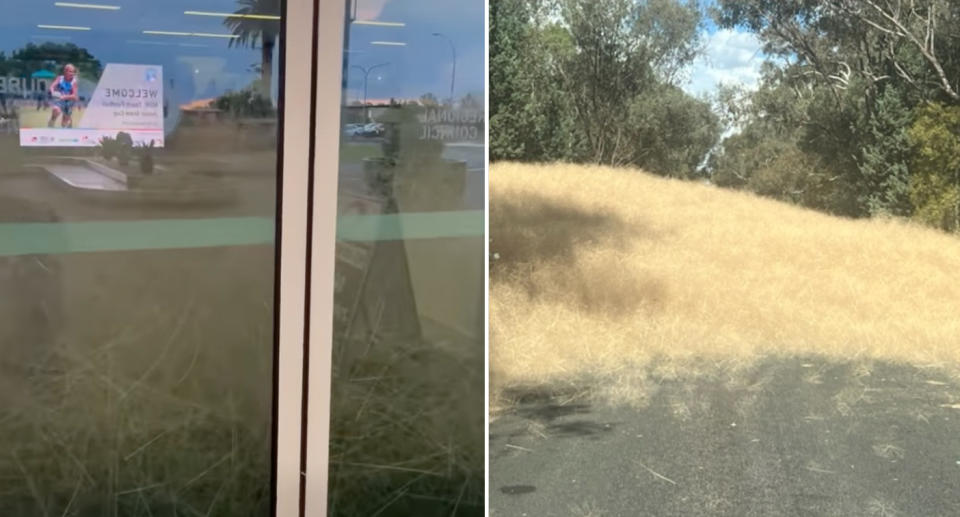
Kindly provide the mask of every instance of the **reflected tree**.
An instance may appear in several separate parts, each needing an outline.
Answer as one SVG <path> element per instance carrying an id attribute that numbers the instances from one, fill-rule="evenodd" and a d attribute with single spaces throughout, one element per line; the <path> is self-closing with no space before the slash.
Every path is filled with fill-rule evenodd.
<path id="1" fill-rule="evenodd" d="M 237 37 L 230 40 L 230 46 L 242 46 L 255 48 L 259 41 L 261 52 L 260 75 L 260 92 L 268 98 L 271 94 L 273 59 L 273 54 L 280 31 L 280 0 L 238 0 L 238 8 L 232 17 L 227 18 L 224 23 Z"/>
<path id="2" fill-rule="evenodd" d="M 5 75 L 19 77 L 29 77 L 32 73 L 42 70 L 58 73 L 64 64 L 71 63 L 75 65 L 80 77 L 96 81 L 102 72 L 103 64 L 87 50 L 72 43 L 45 42 L 40 44 L 29 43 L 22 48 L 15 50 L 9 57 L 0 52 L 0 75 Z"/>

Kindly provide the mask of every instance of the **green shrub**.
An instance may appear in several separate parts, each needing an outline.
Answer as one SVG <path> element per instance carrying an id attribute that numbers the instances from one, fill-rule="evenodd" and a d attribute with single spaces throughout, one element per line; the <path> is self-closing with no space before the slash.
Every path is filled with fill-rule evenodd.
<path id="1" fill-rule="evenodd" d="M 130 157 L 133 153 L 134 145 L 131 135 L 125 132 L 119 132 L 114 143 L 115 155 L 120 165 L 125 166 L 129 164 Z"/>
<path id="2" fill-rule="evenodd" d="M 765 162 L 754 171 L 747 183 L 747 188 L 758 194 L 827 212 L 843 212 L 837 208 L 849 207 L 855 203 L 855 198 L 843 193 L 849 193 L 849 189 L 838 183 L 843 181 L 840 176 L 831 176 L 830 169 L 817 158 L 794 147 L 787 147 Z"/>
<path id="3" fill-rule="evenodd" d="M 384 126 L 384 135 L 381 147 L 382 155 L 391 166 L 400 164 L 409 165 L 422 165 L 436 163 L 441 160 L 444 147 L 443 141 L 431 139 L 421 139 L 423 126 L 419 116 L 424 115 L 425 109 L 417 106 L 408 105 L 404 106 L 393 107 L 380 119 Z"/>
<path id="4" fill-rule="evenodd" d="M 711 110 L 710 105 L 687 94 L 677 87 L 665 86 L 636 97 L 630 106 L 628 122 L 630 139 L 630 145 L 633 149 L 630 161 L 651 172 L 667 176 L 690 178 L 695 176 L 703 159 L 719 140 L 722 133 L 718 118 Z"/>
<path id="5" fill-rule="evenodd" d="M 155 147 L 155 143 L 152 139 L 149 144 L 142 144 L 136 148 L 137 153 L 138 155 L 140 170 L 143 174 L 151 174 L 154 170 L 154 158 L 153 154 Z"/>
<path id="6" fill-rule="evenodd" d="M 99 151 L 101 156 L 106 160 L 111 160 L 116 154 L 116 148 L 117 146 L 115 138 L 105 136 L 101 138 L 100 142 Z"/>
<path id="7" fill-rule="evenodd" d="M 226 93 L 212 102 L 211 106 L 220 110 L 236 118 L 267 118 L 276 116 L 276 111 L 270 99 L 258 92 L 251 89 L 246 89 L 238 91 Z"/>
<path id="8" fill-rule="evenodd" d="M 929 104 L 921 110 L 917 119 L 909 130 L 909 136 L 913 149 L 912 170 L 910 190 L 911 201 L 915 209 L 915 218 L 927 224 L 949 231 L 957 231 L 960 227 L 960 106 L 946 106 L 938 104 Z"/>

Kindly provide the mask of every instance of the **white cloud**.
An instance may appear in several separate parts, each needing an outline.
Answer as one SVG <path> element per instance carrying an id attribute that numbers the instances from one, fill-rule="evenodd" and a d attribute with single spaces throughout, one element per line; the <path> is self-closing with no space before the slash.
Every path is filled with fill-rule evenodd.
<path id="1" fill-rule="evenodd" d="M 690 94 L 699 95 L 714 91 L 718 84 L 740 84 L 747 88 L 755 88 L 760 78 L 760 68 L 765 58 L 762 52 L 762 45 L 754 34 L 727 29 L 723 29 L 711 34 L 704 34 L 706 45 L 705 54 L 696 60 L 689 71 L 690 80 L 684 89 Z"/>

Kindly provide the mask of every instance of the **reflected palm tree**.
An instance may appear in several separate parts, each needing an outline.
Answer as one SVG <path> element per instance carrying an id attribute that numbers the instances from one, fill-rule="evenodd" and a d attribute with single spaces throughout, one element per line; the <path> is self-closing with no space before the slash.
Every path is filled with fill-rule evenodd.
<path id="1" fill-rule="evenodd" d="M 238 37 L 231 39 L 229 46 L 255 47 L 259 40 L 261 49 L 260 78 L 260 91 L 267 97 L 271 95 L 273 53 L 280 30 L 280 20 L 272 18 L 281 16 L 280 0 L 238 0 L 238 8 L 235 12 L 235 16 L 227 18 L 223 23 Z"/>

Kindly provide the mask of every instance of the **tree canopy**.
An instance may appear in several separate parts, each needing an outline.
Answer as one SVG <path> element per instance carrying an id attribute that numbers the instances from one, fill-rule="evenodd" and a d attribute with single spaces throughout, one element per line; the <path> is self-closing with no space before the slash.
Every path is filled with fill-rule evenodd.
<path id="1" fill-rule="evenodd" d="M 493 0 L 490 5 L 491 158 L 537 161 L 560 160 L 617 165 L 635 165 L 664 175 L 691 176 L 720 135 L 719 121 L 706 102 L 689 96 L 678 87 L 684 71 L 702 49 L 700 8 L 695 1 L 661 0 Z"/>
<path id="2" fill-rule="evenodd" d="M 273 54 L 280 31 L 281 0 L 237 0 L 238 8 L 234 14 L 239 15 L 225 18 L 224 24 L 236 37 L 229 40 L 229 46 L 235 46 L 255 48 L 258 44 L 261 51 L 261 61 L 258 65 L 261 77 L 259 87 L 259 93 L 269 98 L 271 94 L 273 69 Z"/>
<path id="3" fill-rule="evenodd" d="M 20 77 L 28 77 L 33 73 L 44 69 L 58 74 L 61 68 L 68 63 L 72 63 L 77 67 L 79 76 L 93 81 L 98 80 L 103 70 L 102 63 L 86 50 L 72 43 L 64 43 L 47 42 L 39 44 L 29 43 L 25 47 L 15 50 L 9 57 L 0 51 L 0 75 Z"/>
<path id="4" fill-rule="evenodd" d="M 923 209 L 916 194 L 915 168 L 916 140 L 910 137 L 911 128 L 929 104 L 947 106 L 960 104 L 960 24 L 960 3 L 940 0 L 785 0 L 718 0 L 712 16 L 721 27 L 746 29 L 758 35 L 770 60 L 758 90 L 747 98 L 744 133 L 729 140 L 713 169 L 719 183 L 752 188 L 758 181 L 767 184 L 764 193 L 828 211 L 853 216 L 879 215 L 911 216 Z M 768 164 L 791 156 L 792 167 L 786 167 L 781 174 L 767 169 Z"/>
<path id="5" fill-rule="evenodd" d="M 636 166 L 655 173 L 684 178 L 707 176 L 716 185 L 747 190 L 838 215 L 910 217 L 947 230 L 960 230 L 960 170 L 956 164 L 960 139 L 960 2 L 945 0 L 716 0 L 709 8 L 684 0 L 492 0 L 490 48 L 491 159 L 565 161 Z M 753 33 L 760 42 L 765 61 L 756 87 L 720 87 L 707 99 L 694 98 L 679 88 L 692 63 L 703 53 L 704 22 L 709 18 L 722 30 Z"/>

